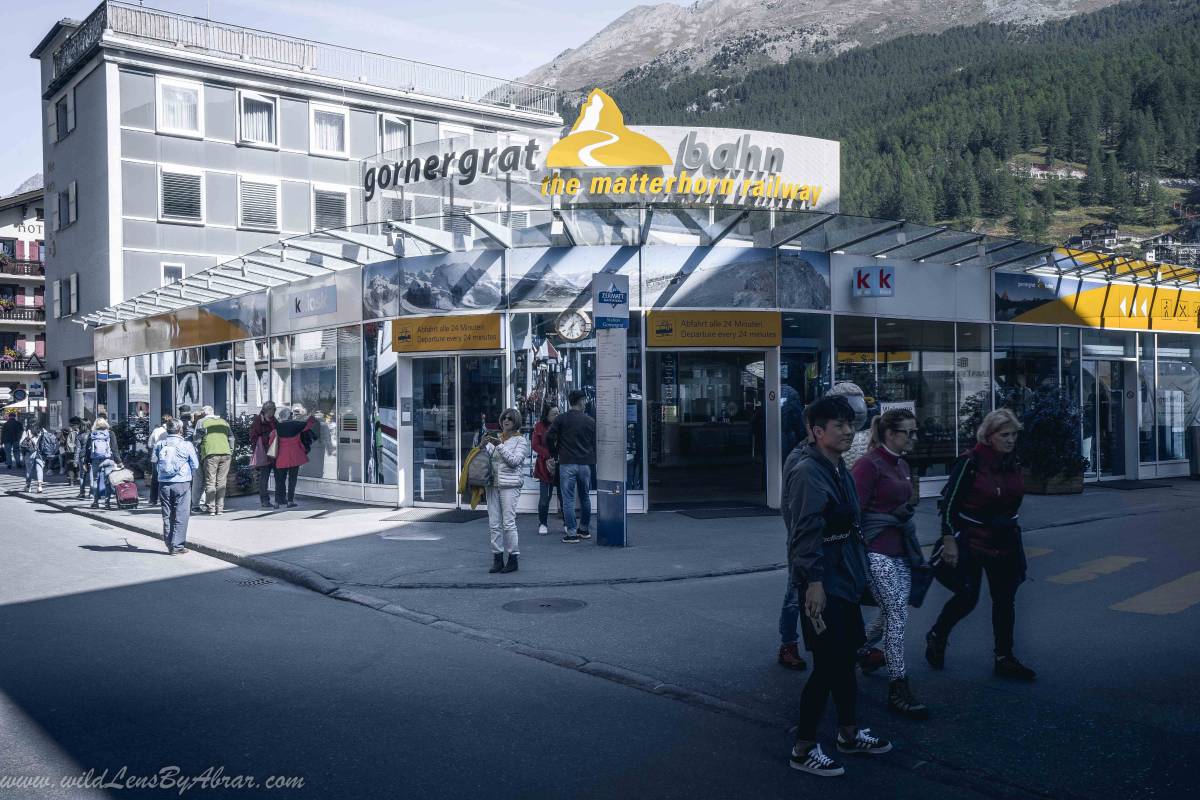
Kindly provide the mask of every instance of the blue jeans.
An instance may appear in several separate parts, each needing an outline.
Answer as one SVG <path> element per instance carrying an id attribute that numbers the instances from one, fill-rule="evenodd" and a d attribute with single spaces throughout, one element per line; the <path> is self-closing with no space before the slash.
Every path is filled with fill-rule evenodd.
<path id="1" fill-rule="evenodd" d="M 169 551 L 184 547 L 191 510 L 190 498 L 191 492 L 191 484 L 190 480 L 159 484 L 159 500 L 162 513 L 164 541 Z"/>
<path id="2" fill-rule="evenodd" d="M 579 529 L 588 530 L 592 511 L 589 493 L 591 489 L 591 467 L 585 464 L 559 464 L 560 496 L 564 519 L 564 526 L 567 534 L 575 534 Z M 577 525 L 575 506 L 577 494 L 581 507 L 582 513 Z"/>
<path id="3" fill-rule="evenodd" d="M 111 486 L 107 485 L 106 475 L 100 468 L 100 464 L 104 462 L 108 457 L 103 455 L 102 457 L 93 457 L 91 461 L 91 472 L 94 479 L 93 494 L 93 500 L 98 502 L 102 495 L 105 495 L 106 499 L 111 495 Z"/>
<path id="4" fill-rule="evenodd" d="M 3 445 L 5 454 L 6 464 L 9 469 L 13 469 L 21 465 L 23 461 L 22 452 L 16 442 L 5 442 Z"/>
<path id="5" fill-rule="evenodd" d="M 779 629 L 782 644 L 786 645 L 798 643 L 799 638 L 799 631 L 800 599 L 797 585 L 791 579 L 789 575 L 787 592 L 785 594 L 780 614 Z"/>
<path id="6" fill-rule="evenodd" d="M 30 489 L 35 473 L 38 483 L 43 483 L 45 461 L 40 454 L 31 454 L 25 458 L 25 466 L 26 490 Z"/>
<path id="7" fill-rule="evenodd" d="M 551 499 L 557 487 L 554 483 L 548 483 L 539 481 L 539 491 L 538 514 L 540 525 L 547 525 Z M 563 513 L 562 508 L 562 490 L 558 488 L 560 516 Z"/>

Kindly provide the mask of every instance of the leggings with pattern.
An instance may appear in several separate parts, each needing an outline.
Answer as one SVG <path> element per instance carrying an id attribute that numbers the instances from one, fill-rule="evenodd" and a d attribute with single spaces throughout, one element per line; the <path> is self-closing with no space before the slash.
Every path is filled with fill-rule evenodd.
<path id="1" fill-rule="evenodd" d="M 906 558 L 868 552 L 871 590 L 880 611 L 867 633 L 868 643 L 878 642 L 881 636 L 890 679 L 895 680 L 906 676 L 905 655 L 905 633 L 908 617 L 908 607 L 911 585 L 911 568 Z"/>

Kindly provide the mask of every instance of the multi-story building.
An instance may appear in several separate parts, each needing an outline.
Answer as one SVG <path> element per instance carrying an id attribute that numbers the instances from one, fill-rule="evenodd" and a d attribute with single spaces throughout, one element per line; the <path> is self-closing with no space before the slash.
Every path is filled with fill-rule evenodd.
<path id="1" fill-rule="evenodd" d="M 552 90 L 343 47 L 339 47 L 118 2 L 102 2 L 85 21 L 58 21 L 31 53 L 41 64 L 41 88 L 45 115 L 44 164 L 48 210 L 46 276 L 53 298 L 45 332 L 52 344 L 49 368 L 60 375 L 47 386 L 52 414 L 91 414 L 102 408 L 111 416 L 122 417 L 134 398 L 106 391 L 104 383 L 124 376 L 95 374 L 91 332 L 75 322 L 84 314 L 117 304 L 293 234 L 360 223 L 363 215 L 360 160 L 384 151 L 452 138 L 493 143 L 511 130 L 561 124 Z M 221 296 L 211 280 L 188 291 Z M 177 306 L 165 297 L 158 300 L 164 310 Z"/>
<path id="2" fill-rule="evenodd" d="M 46 355 L 45 272 L 43 260 L 44 240 L 43 190 L 35 189 L 0 198 L 0 404 L 9 404 L 16 389 L 25 389 L 45 370 L 44 361 Z"/>

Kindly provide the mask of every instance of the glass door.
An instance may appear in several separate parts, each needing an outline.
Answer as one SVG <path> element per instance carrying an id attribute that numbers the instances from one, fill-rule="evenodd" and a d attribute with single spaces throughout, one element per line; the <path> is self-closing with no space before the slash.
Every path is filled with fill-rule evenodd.
<path id="1" fill-rule="evenodd" d="M 452 357 L 414 358 L 412 364 L 413 410 L 413 439 L 414 499 L 420 503 L 456 503 L 458 431 L 456 408 L 456 359 Z"/>
<path id="2" fill-rule="evenodd" d="M 1125 475 L 1125 461 L 1124 362 L 1109 360 L 1084 360 L 1082 388 L 1083 396 L 1083 444 L 1084 456 L 1089 459 L 1089 476 L 1098 478 L 1121 477 Z"/>
<path id="3" fill-rule="evenodd" d="M 413 395 L 414 499 L 420 503 L 458 504 L 457 481 L 464 459 L 475 444 L 482 429 L 498 431 L 498 418 L 503 409 L 503 357 L 499 355 L 451 356 L 413 359 L 412 379 Z"/>

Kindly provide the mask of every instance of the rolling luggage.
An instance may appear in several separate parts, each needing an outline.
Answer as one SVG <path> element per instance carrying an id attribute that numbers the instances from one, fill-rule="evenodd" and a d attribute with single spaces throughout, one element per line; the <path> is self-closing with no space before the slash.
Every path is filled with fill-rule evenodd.
<path id="1" fill-rule="evenodd" d="M 131 509 L 137 507 L 140 499 L 137 484 L 132 481 L 123 481 L 115 485 L 115 490 L 118 509 Z"/>

